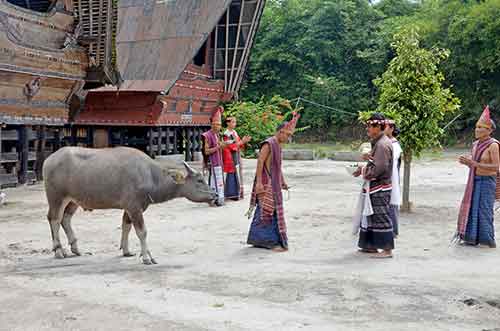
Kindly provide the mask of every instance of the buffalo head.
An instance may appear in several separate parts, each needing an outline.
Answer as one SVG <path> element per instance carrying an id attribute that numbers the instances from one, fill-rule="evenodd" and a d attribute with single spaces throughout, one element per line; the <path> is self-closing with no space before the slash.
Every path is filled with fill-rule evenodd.
<path id="1" fill-rule="evenodd" d="M 217 196 L 214 191 L 206 182 L 202 174 L 191 167 L 184 161 L 184 165 L 188 175 L 184 176 L 181 173 L 177 173 L 175 180 L 177 184 L 181 184 L 181 195 L 191 201 L 200 203 L 202 202 L 206 202 L 212 205 L 217 198 Z"/>

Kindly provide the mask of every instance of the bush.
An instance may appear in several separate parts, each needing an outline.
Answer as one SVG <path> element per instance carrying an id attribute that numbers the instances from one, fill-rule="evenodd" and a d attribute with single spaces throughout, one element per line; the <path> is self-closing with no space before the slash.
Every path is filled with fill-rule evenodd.
<path id="1" fill-rule="evenodd" d="M 257 102 L 252 102 L 248 101 L 244 102 L 238 101 L 225 105 L 224 118 L 234 116 L 237 121 L 237 131 L 240 137 L 251 136 L 252 140 L 248 144 L 244 153 L 246 157 L 254 157 L 262 142 L 269 137 L 275 134 L 277 126 L 290 117 L 294 110 L 289 101 L 279 96 L 275 96 L 267 101 L 263 98 Z"/>

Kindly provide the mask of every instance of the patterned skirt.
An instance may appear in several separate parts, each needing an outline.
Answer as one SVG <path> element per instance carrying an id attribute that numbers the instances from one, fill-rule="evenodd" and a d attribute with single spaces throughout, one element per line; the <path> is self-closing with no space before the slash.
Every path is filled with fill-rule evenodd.
<path id="1" fill-rule="evenodd" d="M 271 222 L 262 221 L 260 216 L 261 210 L 259 203 L 257 204 L 252 222 L 250 226 L 247 243 L 256 247 L 263 248 L 271 249 L 275 247 L 280 246 L 284 248 L 288 248 L 288 244 L 285 238 L 284 240 L 279 232 L 278 219 L 275 211 Z"/>
<path id="2" fill-rule="evenodd" d="M 225 184 L 225 188 L 224 190 L 226 199 L 239 200 L 240 198 L 240 183 L 239 176 L 237 172 L 233 172 L 235 173 L 227 173 L 226 176 Z"/>
<path id="3" fill-rule="evenodd" d="M 496 187 L 496 176 L 475 176 L 472 200 L 465 235 L 463 239 L 467 243 L 475 245 L 480 244 L 493 246 L 495 243 L 494 216 L 494 206 Z"/>
<path id="4" fill-rule="evenodd" d="M 394 249 L 394 238 L 393 227 L 390 212 L 390 206 L 391 190 L 387 191 L 381 191 L 370 194 L 373 211 L 373 215 L 367 217 L 367 225 L 361 225 L 359 236 L 358 246 L 363 249 L 377 249 L 390 250 Z"/>

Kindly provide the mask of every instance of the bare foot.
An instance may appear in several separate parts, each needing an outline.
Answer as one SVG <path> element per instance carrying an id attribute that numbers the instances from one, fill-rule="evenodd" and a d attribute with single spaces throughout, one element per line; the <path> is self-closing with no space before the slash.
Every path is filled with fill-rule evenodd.
<path id="1" fill-rule="evenodd" d="M 273 247 L 271 250 L 274 252 L 285 252 L 289 250 L 280 246 L 275 246 L 277 247 Z"/>
<path id="2" fill-rule="evenodd" d="M 391 251 L 382 251 L 384 252 L 377 253 L 370 256 L 372 258 L 392 258 L 393 256 Z"/>
<path id="3" fill-rule="evenodd" d="M 359 252 L 364 253 L 370 254 L 374 254 L 378 253 L 378 250 L 376 249 L 359 249 Z"/>

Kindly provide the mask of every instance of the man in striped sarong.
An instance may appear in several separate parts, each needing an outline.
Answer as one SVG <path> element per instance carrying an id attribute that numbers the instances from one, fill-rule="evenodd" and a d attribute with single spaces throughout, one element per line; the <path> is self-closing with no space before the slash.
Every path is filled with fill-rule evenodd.
<path id="1" fill-rule="evenodd" d="M 215 205 L 220 206 L 224 205 L 224 188 L 223 165 L 222 152 L 226 145 L 226 144 L 220 137 L 220 133 L 222 125 L 221 117 L 223 111 L 223 107 L 218 107 L 213 113 L 211 117 L 211 129 L 202 135 L 203 149 L 204 167 L 209 173 L 209 186 L 216 192 L 218 197 Z"/>
<path id="2" fill-rule="evenodd" d="M 282 156 L 281 145 L 287 142 L 293 133 L 300 115 L 294 112 L 294 117 L 290 122 L 286 122 L 279 126 L 275 135 L 265 141 L 262 145 L 260 150 L 250 205 L 250 209 L 247 214 L 250 218 L 253 212 L 253 218 L 248 235 L 247 243 L 256 247 L 270 249 L 277 252 L 284 252 L 288 250 L 288 244 L 287 231 L 284 213 L 282 190 L 288 190 L 288 185 L 285 183 L 281 168 Z"/>
<path id="3" fill-rule="evenodd" d="M 494 226 L 494 206 L 495 198 L 498 198 L 499 167 L 500 163 L 499 150 L 499 142 L 490 136 L 496 127 L 494 122 L 490 119 L 490 112 L 487 106 L 476 125 L 475 134 L 476 140 L 473 145 L 471 157 L 467 156 L 460 156 L 459 162 L 469 167 L 469 175 L 458 218 L 457 231 L 455 238 L 465 245 L 480 245 L 495 248 L 496 246 Z"/>
<path id="4" fill-rule="evenodd" d="M 361 252 L 366 253 L 373 254 L 372 257 L 379 258 L 391 258 L 394 247 L 394 236 L 390 210 L 392 183 L 393 157 L 393 149 L 391 140 L 383 133 L 387 122 L 385 118 L 382 114 L 374 113 L 367 122 L 367 133 L 371 140 L 372 151 L 366 156 L 367 164 L 364 168 L 360 168 L 353 175 L 356 177 L 363 175 L 364 180 L 369 181 L 368 188 L 365 189 L 370 200 L 373 211 L 371 215 L 364 217 L 360 223 L 359 239 L 358 244 Z"/>

